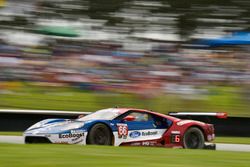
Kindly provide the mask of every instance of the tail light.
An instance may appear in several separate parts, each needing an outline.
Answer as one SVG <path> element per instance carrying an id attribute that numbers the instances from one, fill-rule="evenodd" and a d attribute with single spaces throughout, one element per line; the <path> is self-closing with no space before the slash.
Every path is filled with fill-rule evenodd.
<path id="1" fill-rule="evenodd" d="M 215 133 L 214 130 L 215 132 L 214 125 L 210 124 L 207 124 L 208 126 L 207 140 L 210 141 L 214 140 L 215 138 Z"/>
<path id="2" fill-rule="evenodd" d="M 210 133 L 214 133 L 214 125 L 212 124 L 208 124 L 209 129 L 208 127 Z"/>

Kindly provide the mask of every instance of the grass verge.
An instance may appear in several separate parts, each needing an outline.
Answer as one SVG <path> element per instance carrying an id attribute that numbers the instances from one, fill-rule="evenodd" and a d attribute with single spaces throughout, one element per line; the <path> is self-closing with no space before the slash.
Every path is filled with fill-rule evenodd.
<path id="1" fill-rule="evenodd" d="M 156 96 L 148 95 L 144 95 L 113 93 L 89 91 L 71 88 L 56 87 L 36 86 L 31 83 L 19 83 L 19 86 L 14 87 L 4 91 L 1 91 L 0 96 L 0 108 L 34 109 L 63 110 L 88 111 L 94 111 L 105 108 L 114 107 L 114 106 L 140 108 L 148 109 L 163 113 L 167 113 L 171 111 L 176 111 L 221 112 L 226 112 L 231 116 L 250 116 L 249 108 L 250 104 L 246 98 L 239 92 L 245 92 L 238 87 L 228 87 L 224 86 L 218 87 L 211 87 L 207 88 L 208 92 L 207 94 L 198 96 L 169 94 L 160 94 Z"/>
<path id="2" fill-rule="evenodd" d="M 215 138 L 214 143 L 230 143 L 234 144 L 232 143 L 239 144 L 250 144 L 250 138 L 248 137 L 216 137 L 216 140 Z M 23 132 L 0 132 L 0 136 L 3 135 L 18 136 L 22 136 L 23 134 Z"/>
<path id="3" fill-rule="evenodd" d="M 7 132 L 3 131 L 5 132 L 0 132 L 0 137 L 1 135 L 14 136 L 22 136 L 23 134 L 23 132 L 11 132 L 5 131 Z"/>
<path id="4" fill-rule="evenodd" d="M 0 161 L 1 167 L 29 167 L 33 166 L 40 167 L 61 166 L 59 167 L 78 166 L 89 166 L 93 167 L 97 166 L 112 167 L 126 167 L 130 166 L 159 167 L 163 166 L 190 167 L 206 166 L 235 167 L 235 166 L 248 167 L 250 163 L 250 153 L 242 152 L 226 152 L 222 151 L 200 150 L 169 149 L 163 148 L 127 147 L 116 147 L 94 146 L 64 145 L 27 145 L 5 144 L 0 144 Z"/>

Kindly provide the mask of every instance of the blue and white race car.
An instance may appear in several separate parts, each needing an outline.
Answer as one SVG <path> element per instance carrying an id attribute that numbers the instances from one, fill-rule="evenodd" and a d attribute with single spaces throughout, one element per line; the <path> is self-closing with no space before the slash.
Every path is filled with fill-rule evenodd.
<path id="1" fill-rule="evenodd" d="M 205 148 L 205 141 L 212 141 L 214 138 L 214 130 L 213 125 L 191 120 L 182 120 L 177 118 L 162 114 L 146 110 L 126 108 L 110 108 L 108 109 L 104 109 L 74 120 L 66 119 L 47 119 L 39 122 L 27 129 L 24 133 L 25 143 L 49 143 L 72 144 L 80 144 L 84 145 L 88 144 L 103 145 L 109 145 L 120 146 L 124 145 L 143 146 L 154 146 L 186 148 Z"/>

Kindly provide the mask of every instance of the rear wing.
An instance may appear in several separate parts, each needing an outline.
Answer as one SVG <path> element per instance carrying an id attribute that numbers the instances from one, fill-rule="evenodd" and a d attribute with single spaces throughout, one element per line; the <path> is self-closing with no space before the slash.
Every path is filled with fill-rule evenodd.
<path id="1" fill-rule="evenodd" d="M 223 112 L 169 112 L 168 115 L 180 118 L 191 117 L 191 118 L 206 117 L 213 117 L 221 119 L 226 119 L 228 117 L 227 113 Z"/>
<path id="2" fill-rule="evenodd" d="M 226 120 L 228 116 L 227 113 L 221 112 L 169 112 L 168 115 L 182 119 L 195 120 L 203 122 L 213 124 L 217 124 L 215 123 L 220 122 Z"/>

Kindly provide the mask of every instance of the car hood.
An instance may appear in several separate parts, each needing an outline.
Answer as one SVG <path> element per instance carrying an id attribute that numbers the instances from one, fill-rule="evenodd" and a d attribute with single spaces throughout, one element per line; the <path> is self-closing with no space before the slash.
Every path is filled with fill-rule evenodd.
<path id="1" fill-rule="evenodd" d="M 66 119 L 47 119 L 42 121 L 41 121 L 35 124 L 30 127 L 24 132 L 25 134 L 29 133 L 33 134 L 44 133 L 57 133 L 66 132 L 77 129 L 83 128 L 85 122 L 81 121 L 72 120 Z"/>

